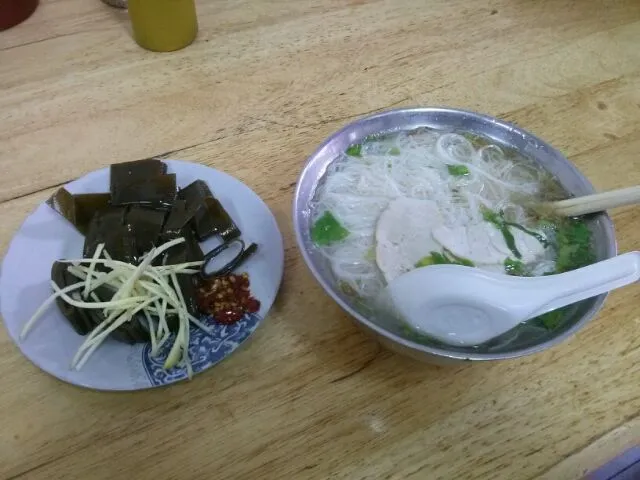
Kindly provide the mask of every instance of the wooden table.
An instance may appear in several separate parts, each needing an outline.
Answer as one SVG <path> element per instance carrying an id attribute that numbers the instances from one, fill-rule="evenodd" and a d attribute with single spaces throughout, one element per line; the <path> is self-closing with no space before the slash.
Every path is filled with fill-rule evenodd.
<path id="1" fill-rule="evenodd" d="M 126 14 L 92 0 L 45 0 L 30 20 L 0 35 L 0 247 L 3 252 L 22 219 L 58 185 L 107 164 L 156 155 L 200 162 L 235 174 L 263 197 L 278 219 L 286 244 L 286 271 L 283 287 L 270 317 L 248 346 L 224 363 L 190 381 L 161 390 L 112 394 L 83 390 L 57 381 L 27 362 L 1 329 L 0 338 L 0 478 L 5 479 L 475 479 L 576 479 L 640 440 L 640 382 L 639 288 L 631 287 L 613 293 L 600 317 L 571 340 L 547 352 L 519 360 L 445 368 L 430 367 L 389 353 L 360 332 L 312 279 L 295 246 L 290 219 L 291 196 L 301 165 L 322 139 L 352 119 L 382 109 L 407 105 L 449 105 L 495 114 L 535 132 L 565 152 L 601 190 L 640 183 L 640 3 L 634 0 L 509 0 L 475 1 L 347 0 L 199 1 L 200 34 L 196 43 L 183 51 L 159 55 L 139 49 L 130 37 Z M 631 206 L 614 212 L 621 251 L 640 248 L 640 209 Z"/>

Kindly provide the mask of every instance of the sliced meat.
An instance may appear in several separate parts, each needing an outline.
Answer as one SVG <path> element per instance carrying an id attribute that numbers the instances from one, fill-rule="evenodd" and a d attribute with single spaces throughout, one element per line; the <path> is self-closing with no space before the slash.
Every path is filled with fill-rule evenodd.
<path id="1" fill-rule="evenodd" d="M 431 251 L 440 251 L 442 247 L 435 240 L 432 235 L 432 231 L 443 224 L 443 219 L 434 201 L 404 198 L 393 200 L 379 217 L 376 228 L 376 258 L 377 264 L 388 282 L 400 275 L 415 268 L 415 264 L 422 258 L 429 255 Z"/>

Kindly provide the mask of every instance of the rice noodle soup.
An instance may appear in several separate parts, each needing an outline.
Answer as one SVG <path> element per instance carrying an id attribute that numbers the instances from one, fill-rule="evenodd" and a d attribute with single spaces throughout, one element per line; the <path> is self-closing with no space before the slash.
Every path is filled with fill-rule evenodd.
<path id="1" fill-rule="evenodd" d="M 538 276 L 564 272 L 595 262 L 590 230 L 584 220 L 556 218 L 536 207 L 543 202 L 563 199 L 569 196 L 554 176 L 534 161 L 509 148 L 499 145 L 484 137 L 466 132 L 422 128 L 385 133 L 368 137 L 361 143 L 352 145 L 331 163 L 316 190 L 311 206 L 311 238 L 317 251 L 326 261 L 340 290 L 355 309 L 372 317 L 386 328 L 425 344 L 439 343 L 412 329 L 399 319 L 380 314 L 375 305 L 388 282 L 414 268 L 437 264 L 458 264 L 520 276 Z M 477 348 L 500 348 L 520 335 L 541 336 L 559 327 L 569 306 L 526 322 L 505 338 L 497 339 Z"/>

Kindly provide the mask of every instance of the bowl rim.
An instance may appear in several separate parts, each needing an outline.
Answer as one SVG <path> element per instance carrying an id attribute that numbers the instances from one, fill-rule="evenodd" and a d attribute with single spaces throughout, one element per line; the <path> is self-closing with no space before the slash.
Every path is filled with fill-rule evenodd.
<path id="1" fill-rule="evenodd" d="M 524 136 L 544 147 L 561 160 L 582 182 L 593 194 L 596 190 L 585 175 L 557 149 L 536 135 L 514 124 L 489 115 L 469 110 L 439 106 L 432 107 L 407 107 L 383 110 L 374 114 L 363 116 L 345 125 L 325 139 L 307 159 L 297 181 L 292 204 L 293 223 L 297 245 L 309 270 L 328 295 L 347 313 L 362 325 L 389 341 L 393 342 L 415 353 L 420 353 L 444 359 L 463 361 L 487 361 L 522 357 L 545 350 L 561 343 L 571 337 L 593 319 L 603 307 L 609 293 L 599 295 L 592 306 L 569 328 L 560 334 L 545 341 L 529 347 L 508 352 L 490 353 L 457 352 L 423 344 L 409 340 L 379 326 L 355 310 L 337 294 L 316 268 L 309 252 L 305 246 L 301 228 L 299 213 L 308 206 L 300 204 L 301 190 L 304 184 L 303 179 L 310 174 L 311 167 L 326 147 L 335 140 L 363 124 L 381 118 L 392 116 L 423 114 L 433 115 L 439 113 L 461 115 L 494 124 L 497 129 L 506 129 Z M 606 211 L 602 213 L 603 226 L 608 236 L 607 253 L 609 257 L 617 255 L 618 250 L 613 221 Z"/>

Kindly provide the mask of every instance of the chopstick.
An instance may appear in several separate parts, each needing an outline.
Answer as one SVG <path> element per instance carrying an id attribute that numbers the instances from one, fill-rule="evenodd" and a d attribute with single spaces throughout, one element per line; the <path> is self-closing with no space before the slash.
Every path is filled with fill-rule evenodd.
<path id="1" fill-rule="evenodd" d="M 607 210 L 613 208 L 640 203 L 640 186 L 635 186 L 627 188 L 614 190 L 606 192 L 547 203 L 545 206 L 551 209 L 555 214 L 563 216 L 578 216 Z"/>

